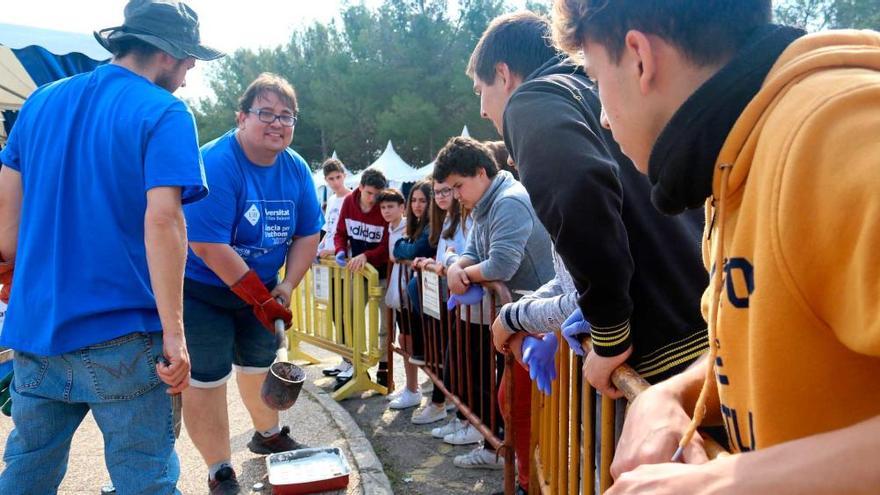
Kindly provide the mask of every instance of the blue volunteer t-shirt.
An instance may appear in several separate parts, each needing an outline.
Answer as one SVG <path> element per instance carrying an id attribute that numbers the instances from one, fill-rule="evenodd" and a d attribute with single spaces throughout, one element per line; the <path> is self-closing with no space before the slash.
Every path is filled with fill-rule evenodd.
<path id="1" fill-rule="evenodd" d="M 182 187 L 182 202 L 194 202 L 207 194 L 193 117 L 186 105 L 164 89 L 121 66 L 109 64 L 90 72 L 52 83 L 35 91 L 24 104 L 0 159 L 3 164 L 22 173 L 23 198 L 12 294 L 0 345 L 42 355 L 57 355 L 134 332 L 162 331 L 147 265 L 144 232 L 147 190 L 162 186 Z"/>
<path id="2" fill-rule="evenodd" d="M 324 222 L 309 168 L 297 153 L 289 149 L 280 153 L 272 166 L 261 166 L 253 163 L 246 156 L 236 138 L 236 131 L 232 130 L 215 140 L 205 145 L 201 149 L 211 193 L 206 199 L 185 207 L 189 242 L 221 243 L 230 245 L 259 276 L 264 283 L 274 280 L 283 264 L 294 237 L 308 236 L 319 232 Z M 227 285 L 190 249 L 186 269 L 186 277 L 199 282 L 222 287 Z"/>

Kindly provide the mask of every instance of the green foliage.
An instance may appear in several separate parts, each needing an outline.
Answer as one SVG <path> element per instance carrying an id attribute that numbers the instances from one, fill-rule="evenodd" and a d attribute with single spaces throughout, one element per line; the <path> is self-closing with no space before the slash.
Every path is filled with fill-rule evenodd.
<path id="1" fill-rule="evenodd" d="M 525 9 L 529 10 L 542 15 L 549 16 L 552 8 L 552 1 L 548 0 L 527 0 L 525 5 Z"/>
<path id="2" fill-rule="evenodd" d="M 801 27 L 811 31 L 820 30 L 826 28 L 839 28 L 880 29 L 880 0 L 786 0 L 778 3 L 774 9 L 775 18 L 778 23 Z"/>
<path id="3" fill-rule="evenodd" d="M 828 25 L 830 18 L 830 8 L 832 4 L 832 0 L 786 0 L 788 1 L 778 2 L 774 9 L 775 22 L 791 26 L 795 26 L 810 30 L 816 30 L 821 29 Z"/>
<path id="4" fill-rule="evenodd" d="M 834 19 L 832 25 L 837 28 L 854 28 L 880 30 L 880 0 L 835 0 L 833 7 Z"/>
<path id="5" fill-rule="evenodd" d="M 193 104 L 202 143 L 212 140 L 233 126 L 238 97 L 250 82 L 262 71 L 275 72 L 289 80 L 297 90 L 300 118 L 296 128 L 293 147 L 315 166 L 335 150 L 350 169 L 359 170 L 370 164 L 381 152 L 390 138 L 403 159 L 417 167 L 428 162 L 447 139 L 458 134 L 464 124 L 477 139 L 498 139 L 490 123 L 479 118 L 479 100 L 474 96 L 471 82 L 464 73 L 469 56 L 479 37 L 493 18 L 511 9 L 501 0 L 460 0 L 455 14 L 451 15 L 447 0 L 386 0 L 378 9 L 369 9 L 362 5 L 349 5 L 340 12 L 340 23 L 317 24 L 293 33 L 287 45 L 258 51 L 240 50 L 218 62 L 209 77 L 216 99 L 203 99 Z M 536 9 L 549 6 L 545 0 L 527 4 Z"/>

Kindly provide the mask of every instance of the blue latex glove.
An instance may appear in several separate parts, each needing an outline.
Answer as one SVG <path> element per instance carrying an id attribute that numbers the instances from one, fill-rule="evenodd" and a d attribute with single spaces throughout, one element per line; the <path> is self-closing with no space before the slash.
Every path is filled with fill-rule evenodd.
<path id="1" fill-rule="evenodd" d="M 541 338 L 530 336 L 525 337 L 522 344 L 522 353 L 524 363 L 528 366 L 530 378 L 537 383 L 538 389 L 545 394 L 550 395 L 552 382 L 556 377 L 555 355 L 558 348 L 558 339 L 554 333 L 548 333 Z"/>
<path id="2" fill-rule="evenodd" d="M 585 351 L 581 345 L 580 341 L 584 334 L 590 335 L 590 326 L 589 322 L 585 320 L 582 312 L 579 307 L 566 319 L 562 326 L 562 334 L 572 351 L 579 356 L 585 356 Z"/>
<path id="3" fill-rule="evenodd" d="M 341 267 L 345 267 L 347 262 L 346 261 L 345 251 L 340 251 L 336 253 L 335 260 L 337 264 Z"/>
<path id="4" fill-rule="evenodd" d="M 465 293 L 460 295 L 455 294 L 451 294 L 447 302 L 447 310 L 452 311 L 457 305 L 468 305 L 479 304 L 482 300 L 484 293 L 483 287 L 477 284 L 471 284 L 468 288 Z"/>

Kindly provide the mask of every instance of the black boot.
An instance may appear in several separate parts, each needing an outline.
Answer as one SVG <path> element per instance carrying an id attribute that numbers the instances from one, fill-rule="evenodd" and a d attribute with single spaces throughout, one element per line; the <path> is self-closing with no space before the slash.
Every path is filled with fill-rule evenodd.
<path id="1" fill-rule="evenodd" d="M 376 383 L 385 387 L 388 387 L 389 382 L 388 371 L 388 366 L 387 362 L 380 362 L 378 367 Z"/>

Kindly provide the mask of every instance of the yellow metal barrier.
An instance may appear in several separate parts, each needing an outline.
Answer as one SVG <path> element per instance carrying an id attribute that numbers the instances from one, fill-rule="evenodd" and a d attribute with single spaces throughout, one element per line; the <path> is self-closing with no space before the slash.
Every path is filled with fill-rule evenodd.
<path id="1" fill-rule="evenodd" d="M 307 361 L 313 365 L 320 361 L 301 350 L 298 343 L 306 342 L 351 360 L 354 368 L 352 379 L 332 395 L 338 401 L 356 393 L 372 389 L 384 395 L 388 393 L 388 389 L 370 380 L 367 370 L 377 364 L 383 352 L 379 340 L 379 303 L 384 294 L 377 271 L 369 264 L 355 273 L 336 264 L 334 260 L 323 259 L 313 265 L 291 297 L 292 324 L 289 334 L 291 359 Z"/>
<path id="2" fill-rule="evenodd" d="M 559 494 L 584 495 L 603 493 L 610 488 L 613 482 L 610 472 L 616 442 L 615 433 L 618 429 L 616 404 L 614 400 L 603 397 L 597 409 L 597 393 L 581 376 L 582 359 L 571 352 L 565 340 L 559 336 L 560 345 L 557 356 L 557 377 L 549 396 L 542 395 L 533 384 L 532 401 L 532 436 L 530 442 L 532 457 L 529 494 L 555 495 Z M 622 391 L 629 402 L 650 385 L 630 367 L 623 365 L 613 372 L 611 379 L 615 386 Z M 704 447 L 710 460 L 724 453 L 724 448 L 709 437 L 704 435 Z M 589 352 L 591 344 L 586 340 L 583 348 Z"/>
<path id="3" fill-rule="evenodd" d="M 581 378 L 582 359 L 570 351 L 565 340 L 559 336 L 560 348 L 557 355 L 557 378 L 552 387 L 552 393 L 548 396 L 541 393 L 533 386 L 531 451 L 534 455 L 531 470 L 529 493 L 548 495 L 568 494 L 573 495 L 587 495 L 596 493 L 596 440 L 600 440 L 599 465 L 599 494 L 611 486 L 610 465 L 613 456 L 615 405 L 613 400 L 603 398 L 598 417 L 596 413 L 595 390 Z M 597 416 L 601 422 L 596 423 Z"/>

